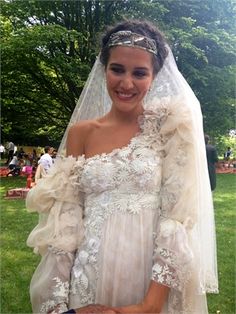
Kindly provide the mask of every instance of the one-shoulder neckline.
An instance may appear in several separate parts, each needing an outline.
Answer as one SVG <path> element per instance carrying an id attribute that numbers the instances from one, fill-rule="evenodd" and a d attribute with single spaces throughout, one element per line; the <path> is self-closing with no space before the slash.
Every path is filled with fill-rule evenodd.
<path id="1" fill-rule="evenodd" d="M 84 157 L 85 162 L 88 162 L 93 160 L 105 158 L 112 157 L 123 151 L 130 149 L 137 140 L 143 133 L 144 129 L 145 111 L 137 117 L 137 121 L 139 126 L 139 131 L 132 137 L 131 138 L 128 143 L 120 147 L 117 147 L 113 149 L 109 152 L 105 152 L 96 154 L 90 157 L 85 157 L 85 154 L 81 155 Z"/>

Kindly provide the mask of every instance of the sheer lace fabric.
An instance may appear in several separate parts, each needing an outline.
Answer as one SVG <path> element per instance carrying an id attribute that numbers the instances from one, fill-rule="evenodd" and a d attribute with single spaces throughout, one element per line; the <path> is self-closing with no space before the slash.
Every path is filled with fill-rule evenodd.
<path id="1" fill-rule="evenodd" d="M 40 266 L 36 271 L 31 284 L 31 295 L 34 311 L 45 313 L 59 304 L 63 307 L 80 307 L 93 302 L 117 306 L 137 303 L 142 301 L 151 279 L 171 288 L 168 300 L 162 313 L 207 313 L 205 290 L 205 284 L 202 280 L 202 270 L 199 263 L 201 259 L 198 233 L 199 225 L 197 192 L 198 187 L 196 163 L 193 151 L 195 138 L 191 128 L 192 118 L 188 107 L 184 106 L 181 98 L 167 98 L 158 105 L 158 110 L 151 105 L 140 119 L 140 133 L 135 136 L 127 146 L 115 150 L 108 154 L 99 155 L 86 159 L 82 156 L 77 160 L 70 158 L 58 160 L 52 171 L 33 188 L 27 198 L 27 207 L 39 211 L 44 217 L 28 238 L 28 244 L 36 248 L 43 256 Z M 213 268 L 209 272 L 209 290 L 218 292 Z M 37 278 L 41 278 L 40 284 L 36 286 Z M 204 160 L 204 151 L 200 157 Z"/>
<path id="2" fill-rule="evenodd" d="M 205 146 L 203 133 L 202 116 L 199 102 L 187 82 L 178 70 L 174 57 L 169 47 L 167 47 L 169 52 L 162 68 L 158 73 L 153 82 L 151 89 L 146 96 L 143 105 L 145 110 L 151 110 L 157 113 L 165 109 L 168 114 L 168 118 L 162 128 L 162 136 L 167 138 L 165 150 L 166 155 L 170 155 L 165 160 L 164 171 L 168 171 L 171 158 L 176 158 L 174 146 L 179 144 L 173 141 L 180 136 L 184 141 L 191 142 L 189 154 L 192 167 L 189 175 L 185 174 L 184 180 L 188 180 L 194 183 L 195 190 L 191 196 L 196 198 L 195 208 L 186 210 L 192 211 L 197 221 L 193 231 L 193 239 L 191 244 L 198 253 L 198 262 L 199 276 L 198 280 L 201 292 L 218 292 L 218 287 L 215 228 L 214 215 L 211 191 L 209 187 L 209 179 L 207 171 L 207 163 L 205 155 Z M 109 111 L 111 107 L 111 102 L 106 89 L 104 68 L 99 61 L 99 55 L 79 99 L 64 136 L 59 149 L 59 154 L 63 155 L 65 152 L 65 146 L 68 130 L 70 125 L 86 119 L 96 118 L 103 115 Z M 181 216 L 181 206 L 174 207 L 179 209 L 176 217 Z M 183 117 L 188 119 L 187 125 L 181 122 Z M 169 200 L 176 196 L 169 193 Z M 188 219 L 184 224 L 191 225 L 191 218 L 188 224 Z M 175 137 L 172 137 L 171 132 L 175 132 Z M 171 172 L 165 176 L 171 176 Z M 186 209 L 186 205 L 182 208 Z"/>
<path id="3" fill-rule="evenodd" d="M 109 154 L 98 155 L 86 160 L 80 181 L 81 189 L 85 190 L 84 213 L 85 236 L 81 248 L 77 253 L 72 273 L 72 291 L 70 297 L 70 302 L 75 308 L 92 303 L 98 303 L 120 306 L 141 301 L 148 287 L 151 275 L 153 247 L 153 233 L 155 229 L 155 222 L 160 212 L 160 199 L 159 195 L 161 180 L 161 151 L 150 146 L 154 143 L 146 140 L 146 127 L 142 123 L 143 131 L 132 139 L 129 145 L 120 149 L 116 149 Z"/>

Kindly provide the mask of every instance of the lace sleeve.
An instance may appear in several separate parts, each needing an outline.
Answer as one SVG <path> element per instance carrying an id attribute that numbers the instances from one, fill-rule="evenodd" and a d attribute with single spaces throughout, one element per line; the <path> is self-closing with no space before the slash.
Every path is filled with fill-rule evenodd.
<path id="1" fill-rule="evenodd" d="M 35 187 L 31 190 L 27 196 L 26 203 L 27 208 L 31 211 L 37 211 L 39 214 L 39 223 L 30 234 L 27 241 L 27 245 L 34 248 L 34 251 L 42 255 L 42 259 L 33 276 L 30 289 L 31 300 L 34 313 L 46 313 L 57 307 L 58 312 L 64 312 L 67 308 L 70 276 L 70 272 L 74 259 L 74 252 L 79 246 L 83 236 L 83 225 L 82 221 L 83 201 L 83 194 L 79 191 L 78 182 L 83 164 L 83 160 L 76 160 L 72 158 L 66 158 L 63 160 L 57 160 L 55 164 L 46 177 L 40 179 Z"/>
<path id="2" fill-rule="evenodd" d="M 43 256 L 40 263 L 37 268 L 32 278 L 30 286 L 30 296 L 32 305 L 33 313 L 47 313 L 52 311 L 56 308 L 56 313 L 61 313 L 68 310 L 69 283 L 71 266 L 72 268 L 75 254 L 56 249 L 53 247 L 49 247 L 47 252 Z"/>
<path id="3" fill-rule="evenodd" d="M 165 105 L 166 116 L 161 126 L 160 131 L 163 147 L 162 187 L 161 188 L 161 212 L 157 226 L 155 238 L 154 261 L 152 279 L 157 282 L 168 286 L 183 293 L 191 280 L 195 291 L 204 289 L 199 280 L 203 258 L 199 255 L 200 250 L 199 241 L 201 243 L 199 219 L 200 211 L 203 209 L 200 201 L 201 187 L 201 178 L 205 183 L 205 193 L 211 195 L 210 191 L 209 178 L 206 176 L 207 170 L 205 147 L 203 143 L 203 131 L 194 129 L 193 117 L 188 107 L 177 101 L 172 104 Z M 202 148 L 198 149 L 199 155 L 196 157 L 194 145 L 201 142 Z M 202 169 L 197 166 L 200 162 Z M 194 135 L 198 133 L 198 138 Z"/>

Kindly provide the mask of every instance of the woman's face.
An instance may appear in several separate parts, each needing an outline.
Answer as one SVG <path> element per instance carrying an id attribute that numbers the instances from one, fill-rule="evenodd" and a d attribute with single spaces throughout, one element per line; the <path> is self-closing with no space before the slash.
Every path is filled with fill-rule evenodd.
<path id="1" fill-rule="evenodd" d="M 110 57 L 106 69 L 106 76 L 108 92 L 112 100 L 113 104 L 118 110 L 128 112 L 138 107 L 142 106 L 142 100 L 149 89 L 153 80 L 153 72 L 152 57 L 150 53 L 144 50 L 138 48 L 124 47 L 118 47 L 111 48 Z"/>

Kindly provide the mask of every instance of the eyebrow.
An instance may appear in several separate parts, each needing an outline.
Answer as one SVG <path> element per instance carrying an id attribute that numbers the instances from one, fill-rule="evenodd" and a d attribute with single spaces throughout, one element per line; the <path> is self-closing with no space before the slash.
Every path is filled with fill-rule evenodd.
<path id="1" fill-rule="evenodd" d="M 149 69 L 146 67 L 135 67 L 135 70 L 144 70 L 148 71 Z M 112 63 L 108 66 L 114 66 L 121 67 L 125 67 L 121 64 L 116 63 Z"/>

